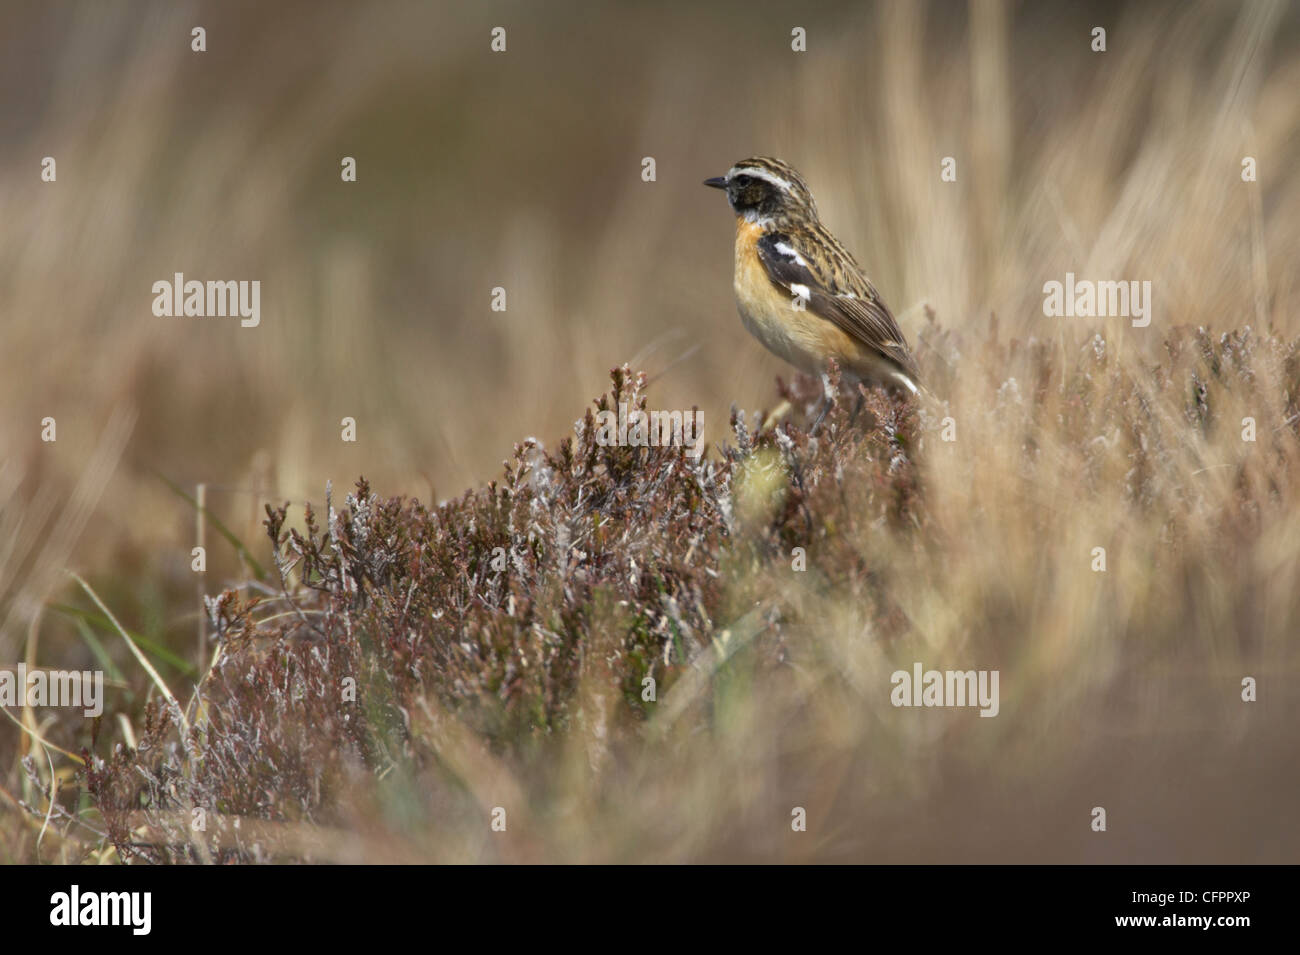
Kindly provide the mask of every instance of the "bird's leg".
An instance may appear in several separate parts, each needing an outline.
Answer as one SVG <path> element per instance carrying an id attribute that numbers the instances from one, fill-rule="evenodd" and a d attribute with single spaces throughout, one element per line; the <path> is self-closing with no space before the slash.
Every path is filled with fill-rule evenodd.
<path id="1" fill-rule="evenodd" d="M 809 431 L 809 436 L 815 436 L 833 403 L 833 395 L 829 376 L 825 372 L 821 376 L 823 387 L 823 400 L 821 409 Z"/>
<path id="2" fill-rule="evenodd" d="M 810 436 L 816 435 L 823 420 L 831 407 L 832 401 L 828 398 L 823 400 L 821 410 L 814 422 L 809 431 Z"/>
<path id="3" fill-rule="evenodd" d="M 866 397 L 865 392 L 861 386 L 855 386 L 856 398 L 853 409 L 850 415 L 849 424 L 852 425 L 863 408 L 865 404 Z"/>

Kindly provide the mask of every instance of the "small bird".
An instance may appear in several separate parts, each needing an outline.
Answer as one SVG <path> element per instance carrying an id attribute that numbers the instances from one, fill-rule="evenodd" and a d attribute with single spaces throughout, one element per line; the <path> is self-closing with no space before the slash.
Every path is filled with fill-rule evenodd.
<path id="1" fill-rule="evenodd" d="M 828 359 L 835 358 L 848 379 L 919 393 L 919 376 L 905 339 L 888 307 L 841 243 L 821 224 L 813 196 L 801 176 L 791 166 L 774 158 L 756 157 L 739 161 L 723 176 L 705 180 L 704 185 L 724 190 L 737 219 L 734 288 L 741 317 L 746 329 L 772 352 L 807 373 L 825 375 Z"/>

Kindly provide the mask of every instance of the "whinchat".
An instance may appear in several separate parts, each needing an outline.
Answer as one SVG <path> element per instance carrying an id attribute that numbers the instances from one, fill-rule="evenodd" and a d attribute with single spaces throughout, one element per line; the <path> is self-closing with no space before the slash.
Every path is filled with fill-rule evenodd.
<path id="1" fill-rule="evenodd" d="M 813 196 L 801 176 L 784 161 L 757 156 L 737 162 L 724 176 L 706 179 L 704 185 L 725 190 L 736 219 L 734 290 L 743 324 L 767 349 L 809 374 L 824 374 L 830 357 L 835 359 L 847 377 L 864 383 L 902 387 L 912 394 L 918 393 L 919 376 L 904 337 L 888 307 L 843 245 L 821 224 Z"/>

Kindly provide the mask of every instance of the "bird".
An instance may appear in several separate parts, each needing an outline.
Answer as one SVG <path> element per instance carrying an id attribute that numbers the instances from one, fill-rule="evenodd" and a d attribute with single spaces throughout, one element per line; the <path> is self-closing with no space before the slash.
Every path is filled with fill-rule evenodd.
<path id="1" fill-rule="evenodd" d="M 786 162 L 768 157 L 753 157 L 736 162 L 725 175 L 706 179 L 704 185 L 725 191 L 736 218 L 734 291 L 744 327 L 769 350 L 802 371 L 827 379 L 828 361 L 834 357 L 846 379 L 912 395 L 921 394 L 920 376 L 905 338 L 887 305 L 848 251 L 821 222 L 813 196 L 801 175 Z"/>

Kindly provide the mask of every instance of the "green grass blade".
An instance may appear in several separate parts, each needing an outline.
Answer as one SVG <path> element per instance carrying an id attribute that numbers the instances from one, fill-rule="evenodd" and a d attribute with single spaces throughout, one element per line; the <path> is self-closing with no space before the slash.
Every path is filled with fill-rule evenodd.
<path id="1" fill-rule="evenodd" d="M 137 647 L 148 652 L 157 658 L 171 666 L 185 676 L 193 678 L 197 676 L 197 668 L 165 647 L 137 634 L 121 630 Z M 49 608 L 64 615 L 93 624 L 107 631 L 119 630 L 107 616 L 64 604 L 48 604 Z"/>
<path id="2" fill-rule="evenodd" d="M 82 638 L 93 654 L 100 667 L 106 674 L 109 680 L 119 683 L 126 683 L 124 675 L 116 665 L 101 642 L 95 634 L 90 625 L 84 617 L 77 616 L 73 619 Z"/>
<path id="3" fill-rule="evenodd" d="M 212 525 L 235 549 L 242 559 L 246 561 L 260 582 L 268 579 L 267 572 L 235 534 L 226 527 L 208 508 L 200 505 L 196 499 L 161 473 L 151 469 L 151 472 L 170 488 L 173 492 L 190 504 L 197 511 L 203 514 Z"/>

